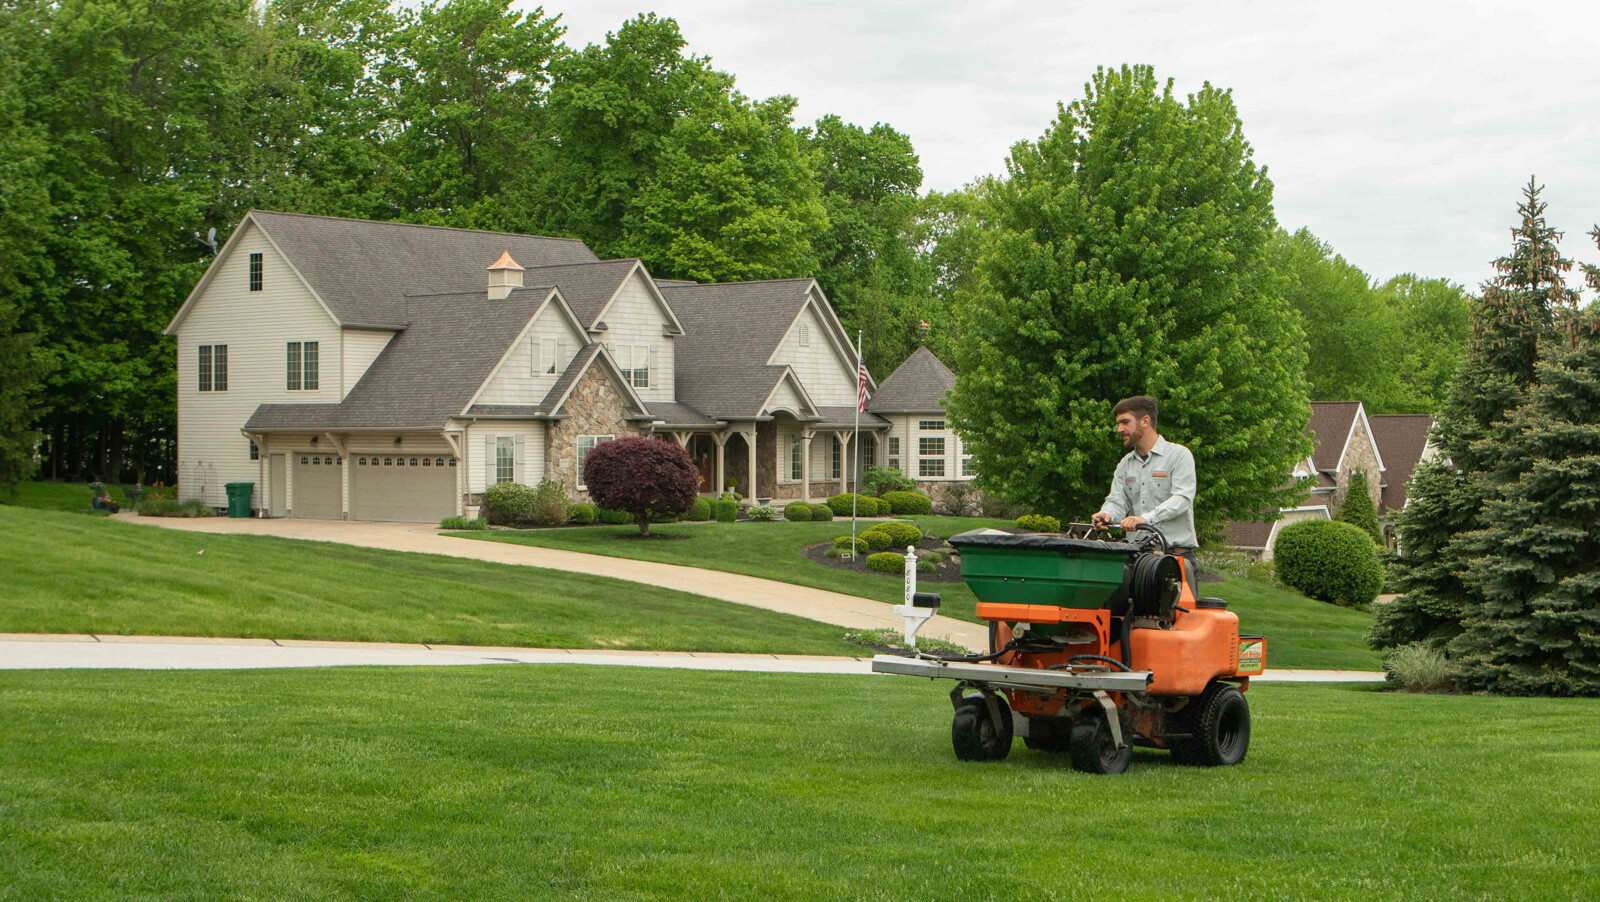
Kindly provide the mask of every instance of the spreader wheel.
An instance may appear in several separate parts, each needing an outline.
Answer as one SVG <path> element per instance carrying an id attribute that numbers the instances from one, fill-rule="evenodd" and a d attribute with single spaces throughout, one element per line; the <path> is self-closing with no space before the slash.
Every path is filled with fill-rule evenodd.
<path id="1" fill-rule="evenodd" d="M 1190 738 L 1174 741 L 1173 758 L 1180 764 L 1198 766 L 1221 766 L 1238 764 L 1246 757 L 1251 729 L 1250 714 L 1247 700 L 1239 688 L 1214 680 L 1200 696 L 1192 699 L 1180 715 L 1182 732 L 1190 733 Z"/>
<path id="2" fill-rule="evenodd" d="M 1035 717 L 1028 720 L 1028 735 L 1024 737 L 1025 745 L 1030 749 L 1051 752 L 1063 752 L 1069 750 L 1071 736 L 1069 723 L 1063 719 L 1051 717 Z"/>
<path id="3" fill-rule="evenodd" d="M 952 725 L 952 742 L 957 759 L 969 761 L 1002 760 L 1009 754 L 1013 739 L 1012 713 L 1004 697 L 998 694 L 987 696 L 979 694 L 964 697 L 956 707 Z"/>
<path id="4" fill-rule="evenodd" d="M 1088 773 L 1108 775 L 1119 774 L 1126 770 L 1131 760 L 1132 749 L 1128 745 L 1118 750 L 1103 710 L 1095 705 L 1084 710 L 1073 725 L 1069 750 L 1071 763 L 1074 769 Z"/>

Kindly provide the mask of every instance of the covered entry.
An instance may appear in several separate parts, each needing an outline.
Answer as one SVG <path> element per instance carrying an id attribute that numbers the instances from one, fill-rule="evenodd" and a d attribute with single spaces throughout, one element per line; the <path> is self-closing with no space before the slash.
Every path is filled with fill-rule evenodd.
<path id="1" fill-rule="evenodd" d="M 342 458 L 332 454 L 300 452 L 291 455 L 293 463 L 293 515 L 297 518 L 340 519 L 343 513 L 342 494 Z"/>
<path id="2" fill-rule="evenodd" d="M 457 484 L 458 462 L 454 456 L 408 454 L 368 455 L 356 454 L 352 469 L 352 518 L 363 520 L 435 522 L 457 514 Z"/>

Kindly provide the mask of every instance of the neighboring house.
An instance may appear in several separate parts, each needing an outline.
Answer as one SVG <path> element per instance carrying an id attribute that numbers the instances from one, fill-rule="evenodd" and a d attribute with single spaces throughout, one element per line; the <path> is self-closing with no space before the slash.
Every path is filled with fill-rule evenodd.
<path id="1" fill-rule="evenodd" d="M 222 506 L 226 482 L 254 482 L 253 504 L 266 516 L 428 521 L 478 513 L 487 485 L 562 480 L 574 498 L 584 498 L 583 457 L 595 444 L 623 435 L 654 435 L 687 446 L 709 493 L 732 483 L 748 502 L 826 496 L 845 489 L 855 474 L 856 353 L 826 298 L 813 279 L 705 285 L 654 279 L 637 259 L 601 261 L 577 240 L 251 210 L 239 224 L 166 330 L 177 339 L 179 495 Z M 861 467 L 879 462 L 892 421 L 870 411 L 861 415 Z M 959 445 L 948 437 L 946 473 L 960 468 Z M 948 389 L 948 370 L 940 366 L 936 399 Z M 907 375 L 905 396 L 927 396 Z"/>
<path id="2" fill-rule="evenodd" d="M 883 434 L 883 450 L 878 465 L 900 470 L 938 500 L 945 486 L 969 481 L 977 474 L 960 438 L 949 427 L 945 412 L 945 400 L 955 381 L 954 373 L 924 346 L 919 348 L 881 384 L 869 402 L 866 410 L 890 424 Z"/>
<path id="3" fill-rule="evenodd" d="M 1398 552 L 1397 516 L 1409 503 L 1409 485 L 1416 468 L 1421 462 L 1435 458 L 1439 448 L 1429 440 L 1434 417 L 1424 414 L 1408 415 L 1374 415 L 1368 418 L 1373 436 L 1387 466 L 1379 512 L 1386 541 L 1390 548 Z"/>
<path id="4" fill-rule="evenodd" d="M 1364 470 L 1373 502 L 1382 519 L 1389 510 L 1403 507 L 1407 483 L 1418 460 L 1422 458 L 1431 416 L 1368 416 L 1360 401 L 1311 402 L 1312 414 L 1305 430 L 1316 443 L 1312 454 L 1297 465 L 1290 476 L 1307 487 L 1307 494 L 1298 506 L 1279 509 L 1279 519 L 1271 521 L 1229 521 L 1224 534 L 1230 545 L 1262 560 L 1270 560 L 1278 533 L 1288 524 L 1308 519 L 1332 519 L 1343 504 L 1354 471 Z M 1419 428 L 1422 445 L 1414 447 Z M 1389 467 L 1391 454 L 1398 459 Z"/>

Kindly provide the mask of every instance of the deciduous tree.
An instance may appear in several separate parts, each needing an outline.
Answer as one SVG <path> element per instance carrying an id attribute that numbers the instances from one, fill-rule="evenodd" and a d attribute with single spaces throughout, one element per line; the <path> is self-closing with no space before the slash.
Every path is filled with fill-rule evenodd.
<path id="1" fill-rule="evenodd" d="M 597 444 L 586 454 L 583 469 L 584 482 L 594 502 L 604 509 L 627 511 L 635 516 L 641 535 L 648 535 L 650 522 L 653 516 L 677 516 L 689 510 L 697 496 L 700 475 L 687 451 L 675 442 L 639 437 L 627 437 Z"/>

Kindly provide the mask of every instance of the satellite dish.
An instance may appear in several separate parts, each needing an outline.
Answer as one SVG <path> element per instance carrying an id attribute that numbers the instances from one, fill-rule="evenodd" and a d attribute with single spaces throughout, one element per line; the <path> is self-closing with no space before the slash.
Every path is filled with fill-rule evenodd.
<path id="1" fill-rule="evenodd" d="M 195 239 L 200 243 L 208 247 L 214 255 L 217 251 L 216 234 L 216 230 L 213 226 L 209 230 L 203 239 L 198 232 L 194 233 Z"/>

